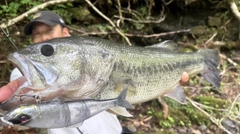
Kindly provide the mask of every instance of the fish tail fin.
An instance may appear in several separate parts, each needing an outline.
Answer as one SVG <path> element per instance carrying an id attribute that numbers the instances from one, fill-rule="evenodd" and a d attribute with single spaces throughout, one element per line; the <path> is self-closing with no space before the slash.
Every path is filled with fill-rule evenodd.
<path id="1" fill-rule="evenodd" d="M 133 109 L 133 107 L 126 99 L 128 89 L 124 89 L 117 98 L 118 107 L 119 106 L 124 107 L 129 109 Z"/>
<path id="2" fill-rule="evenodd" d="M 202 76 L 214 86 L 218 88 L 220 87 L 221 78 L 220 77 L 220 72 L 217 67 L 219 62 L 219 58 L 217 50 L 209 49 L 203 49 L 198 51 L 204 58 L 205 67 L 203 73 L 202 71 Z"/>

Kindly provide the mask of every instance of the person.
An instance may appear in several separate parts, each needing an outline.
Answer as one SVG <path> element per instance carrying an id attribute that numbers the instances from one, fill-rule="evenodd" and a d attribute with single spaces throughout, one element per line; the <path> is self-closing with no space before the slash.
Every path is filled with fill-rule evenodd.
<path id="1" fill-rule="evenodd" d="M 65 22 L 64 21 L 60 16 L 53 12 L 49 11 L 41 11 L 37 13 L 36 13 L 31 21 L 25 26 L 24 31 L 25 35 L 30 35 L 32 36 L 32 40 L 35 44 L 36 43 L 49 40 L 54 38 L 71 36 L 70 35 L 69 30 L 66 26 Z M 104 111 L 84 121 L 82 125 L 80 127 L 72 128 L 70 128 L 48 129 L 48 134 L 75 134 L 79 133 L 90 134 L 98 133 L 105 134 L 118 134 L 122 133 L 123 134 L 122 128 L 120 123 L 116 116 L 105 111 Z M 16 68 L 11 72 L 10 82 L 6 85 L 0 88 L 0 102 L 2 102 L 10 97 L 16 91 L 18 87 L 22 85 L 26 80 L 21 74 L 17 68 Z M 186 83 L 188 80 L 188 75 L 185 71 L 182 76 L 180 84 L 181 83 Z"/>
<path id="2" fill-rule="evenodd" d="M 26 25 L 24 29 L 24 34 L 27 35 L 31 35 L 33 43 L 36 43 L 46 41 L 54 38 L 71 36 L 70 35 L 69 31 L 64 21 L 60 16 L 53 12 L 49 11 L 41 11 L 37 13 L 36 13 L 31 21 L 27 24 Z M 82 132 L 85 134 L 92 134 L 96 133 L 109 134 L 120 134 L 122 130 L 121 124 L 120 123 L 116 115 L 108 113 L 109 112 L 104 111 L 89 119 L 84 121 L 82 125 L 80 127 L 72 128 L 49 129 L 48 130 L 48 134 L 78 134 Z M 15 68 L 12 72 L 10 78 L 11 82 L 4 86 L 0 89 L 0 102 L 4 101 L 14 93 L 18 87 L 22 85 L 26 80 L 24 77 L 21 77 L 21 74 L 17 68 Z"/>

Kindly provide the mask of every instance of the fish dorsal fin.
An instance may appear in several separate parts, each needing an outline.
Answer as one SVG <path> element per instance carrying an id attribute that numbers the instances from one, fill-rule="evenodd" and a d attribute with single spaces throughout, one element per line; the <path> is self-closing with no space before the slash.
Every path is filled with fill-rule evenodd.
<path id="1" fill-rule="evenodd" d="M 112 108 L 111 108 L 107 110 L 109 113 L 112 113 L 116 115 L 121 115 L 127 117 L 133 117 L 133 115 L 129 113 L 126 109 L 127 108 L 124 108 L 117 106 Z"/>
<path id="2" fill-rule="evenodd" d="M 166 96 L 182 104 L 186 104 L 186 96 L 183 90 L 180 85 L 179 83 L 176 88 L 170 92 L 164 95 L 165 96 Z"/>
<path id="3" fill-rule="evenodd" d="M 173 41 L 171 40 L 167 40 L 153 45 L 147 46 L 145 47 L 148 48 L 162 48 L 171 50 L 177 52 L 179 51 L 178 45 Z"/>

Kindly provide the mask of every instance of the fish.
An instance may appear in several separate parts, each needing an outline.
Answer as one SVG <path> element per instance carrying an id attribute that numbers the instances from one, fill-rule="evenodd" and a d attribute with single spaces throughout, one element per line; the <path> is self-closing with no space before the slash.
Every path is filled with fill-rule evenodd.
<path id="1" fill-rule="evenodd" d="M 164 97 L 168 97 L 182 104 L 186 104 L 186 96 L 179 82 L 181 79 L 182 72 L 186 72 L 190 75 L 201 73 L 203 77 L 215 87 L 219 89 L 221 80 L 220 76 L 220 72 L 218 68 L 219 58 L 217 50 L 213 49 L 201 49 L 197 52 L 183 53 L 179 52 L 178 46 L 174 41 L 168 40 L 152 45 L 144 47 L 130 47 L 126 45 L 124 46 L 121 44 L 114 44 L 107 40 L 102 39 L 98 39 L 91 37 L 82 37 L 85 42 L 92 42 L 93 44 L 97 44 L 113 53 L 116 58 L 116 62 L 113 69 L 112 73 L 109 79 L 108 83 L 94 99 L 104 99 L 111 98 L 118 95 L 124 88 L 129 88 L 127 100 L 132 104 L 137 104 L 152 100 L 157 98 Z M 111 109 L 113 113 L 118 113 L 116 112 L 122 109 L 116 107 Z M 165 112 L 169 111 L 164 108 Z M 165 118 L 167 116 L 166 112 L 165 114 Z"/>
<path id="2" fill-rule="evenodd" d="M 93 100 L 87 99 L 89 100 L 73 101 L 69 101 L 63 102 L 58 99 L 56 100 L 50 101 L 43 103 L 28 105 L 21 106 L 9 112 L 2 117 L 2 121 L 11 125 L 16 124 L 30 127 L 39 128 L 56 128 L 69 127 L 73 127 L 76 125 L 82 124 L 85 120 L 95 115 L 112 107 L 119 106 L 130 109 L 133 109 L 133 107 L 127 100 L 126 102 L 127 90 L 129 89 L 124 89 L 118 97 L 114 99 L 104 100 Z"/>
<path id="3" fill-rule="evenodd" d="M 220 87 L 221 78 L 220 77 L 220 72 L 217 67 L 218 67 L 219 60 L 218 51 L 214 49 L 202 49 L 196 52 L 182 53 L 180 52 L 176 43 L 172 41 L 166 41 L 153 45 L 146 47 L 133 47 L 119 43 L 114 43 L 108 40 L 106 40 L 87 36 L 89 37 L 76 37 L 76 43 L 82 44 L 86 43 L 90 43 L 98 45 L 114 54 L 115 58 L 115 64 L 107 85 L 103 89 L 97 96 L 101 99 L 112 98 L 110 97 L 116 96 L 125 88 L 129 88 L 127 99 L 131 104 L 136 104 L 148 101 L 163 95 L 167 96 L 180 102 L 181 103 L 185 103 L 185 96 L 183 91 L 179 83 L 182 73 L 186 72 L 190 75 L 201 73 L 204 78 L 208 81 L 215 87 Z"/>
<path id="4" fill-rule="evenodd" d="M 1 104 L 1 108 L 8 111 L 13 109 L 23 104 L 35 104 L 36 102 L 35 96 L 40 97 L 42 101 L 50 100 L 57 97 L 63 100 L 77 100 L 87 98 L 91 98 L 91 95 L 95 94 L 107 83 L 115 62 L 113 55 L 104 49 L 100 47 L 96 46 L 92 46 L 86 45 L 72 44 L 69 49 L 68 42 L 72 42 L 69 40 L 60 44 L 52 45 L 46 42 L 43 44 L 39 44 L 39 43 L 31 45 L 22 50 L 8 55 L 8 60 L 12 62 L 19 69 L 23 75 L 27 80 L 21 87 L 19 87 L 13 96 Z M 70 91 L 71 96 L 68 95 Z"/>
<path id="5" fill-rule="evenodd" d="M 221 78 L 220 77 L 220 72 L 217 67 L 218 66 L 219 58 L 217 50 L 213 49 L 201 49 L 196 52 L 183 53 L 178 51 L 178 47 L 176 43 L 172 41 L 167 41 L 146 47 L 132 46 L 95 37 L 89 37 L 72 36 L 70 37 L 58 38 L 32 45 L 21 51 L 9 56 L 10 61 L 14 62 L 23 73 L 26 76 L 30 77 L 29 74 L 30 71 L 24 71 L 24 68 L 33 70 L 39 77 L 35 77 L 36 81 L 42 77 L 44 73 L 49 73 L 50 76 L 55 74 L 48 68 L 53 67 L 56 71 L 60 67 L 67 69 L 72 64 L 66 64 L 60 59 L 63 57 L 69 57 L 68 53 L 73 53 L 77 51 L 84 51 L 84 57 L 88 57 L 85 55 L 94 55 L 92 49 L 95 48 L 97 52 L 104 51 L 113 57 L 111 64 L 113 66 L 111 69 L 102 67 L 103 62 L 98 63 L 99 61 L 87 63 L 87 65 L 92 69 L 87 71 L 82 68 L 83 73 L 91 74 L 91 71 L 107 72 L 111 75 L 104 75 L 104 73 L 99 74 L 97 78 L 101 79 L 101 76 L 107 80 L 98 88 L 91 86 L 85 90 L 88 94 L 82 94 L 82 90 L 80 86 L 76 91 L 69 92 L 65 91 L 63 96 L 61 93 L 64 88 L 55 88 L 54 90 L 60 96 L 71 99 L 88 97 L 101 100 L 109 99 L 117 97 L 121 92 L 125 88 L 129 89 L 128 94 L 126 99 L 132 104 L 142 103 L 163 96 L 169 97 L 183 104 L 186 104 L 186 98 L 183 90 L 179 84 L 180 79 L 183 72 L 186 72 L 190 75 L 201 73 L 204 78 L 217 88 L 220 87 Z M 45 56 L 40 53 L 43 46 L 47 45 L 51 47 L 54 51 L 50 56 Z M 34 63 L 30 63 L 32 67 L 24 67 L 26 66 L 31 66 L 23 62 L 17 62 L 20 60 L 15 55 L 19 55 L 31 58 Z M 43 90 L 38 92 L 34 93 L 41 96 L 45 95 L 49 96 L 49 90 Z M 122 110 L 115 107 L 110 109 L 115 112 L 121 111 Z M 66 50 L 66 52 L 59 55 L 58 47 L 62 50 Z M 59 79 L 63 79 L 59 76 L 49 83 L 53 83 Z M 96 53 L 96 56 L 106 57 L 103 55 Z M 53 57 L 55 62 L 50 62 L 51 57 Z M 70 74 L 62 77 L 68 77 L 74 74 Z M 84 60 L 91 60 L 92 57 L 87 58 Z M 64 90 L 69 90 L 66 85 Z M 80 50 L 73 49 L 77 47 Z M 34 82 L 29 79 L 28 82 Z M 72 81 L 73 84 L 78 81 Z M 74 58 L 74 62 L 78 61 Z M 41 80 L 46 82 L 46 79 Z"/>

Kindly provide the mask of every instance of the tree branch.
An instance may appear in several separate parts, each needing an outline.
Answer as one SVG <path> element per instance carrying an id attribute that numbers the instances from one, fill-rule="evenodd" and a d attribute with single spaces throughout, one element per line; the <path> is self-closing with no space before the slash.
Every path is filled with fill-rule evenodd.
<path id="1" fill-rule="evenodd" d="M 233 13 L 240 22 L 240 11 L 239 13 L 238 8 L 235 2 L 229 2 L 230 8 L 231 9 Z"/>
<path id="2" fill-rule="evenodd" d="M 227 56 L 223 54 L 219 54 L 220 57 L 227 60 L 228 62 L 236 67 L 238 64 L 231 59 L 227 57 Z"/>
<path id="3" fill-rule="evenodd" d="M 128 37 L 125 36 L 124 33 L 121 32 L 114 23 L 113 21 L 112 21 L 106 16 L 95 7 L 89 0 L 85 0 L 96 12 L 106 20 L 115 28 L 116 28 L 116 30 L 124 39 L 125 37 L 125 39 L 130 46 L 132 45 L 128 38 Z"/>
<path id="4" fill-rule="evenodd" d="M 190 29 L 186 29 L 184 30 L 180 30 L 167 32 L 154 34 L 144 35 L 146 34 L 137 34 L 129 33 L 125 33 L 125 36 L 132 37 L 150 38 L 160 37 L 164 36 L 177 34 L 184 33 L 189 33 Z M 82 36 L 97 35 L 102 35 L 113 34 L 117 34 L 117 32 L 109 32 L 105 31 L 97 32 L 86 32 L 78 30 L 69 26 L 68 27 L 69 29 L 79 33 Z"/>
<path id="5" fill-rule="evenodd" d="M 210 118 L 210 120 L 214 123 L 220 128 L 228 134 L 233 134 L 229 131 L 223 126 L 222 125 L 219 119 L 216 118 L 211 115 L 198 106 L 196 105 L 195 101 L 191 100 L 190 98 L 186 97 L 187 100 L 196 108 Z"/>
<path id="6" fill-rule="evenodd" d="M 131 34 L 126 33 L 125 35 L 129 37 L 135 37 L 150 38 L 163 36 L 176 34 L 181 33 L 189 33 L 190 31 L 190 29 L 185 29 L 187 30 L 180 30 L 168 32 L 163 33 L 159 33 L 155 34 L 145 35 Z"/>
<path id="7" fill-rule="evenodd" d="M 229 2 L 228 3 L 230 6 L 230 8 L 235 16 L 239 21 L 240 23 L 240 11 L 239 13 L 238 8 L 235 2 L 228 0 Z M 239 40 L 240 38 L 240 32 L 239 34 Z M 239 24 L 239 28 L 240 30 L 240 26 Z"/>
<path id="8" fill-rule="evenodd" d="M 6 23 L 2 23 L 0 26 L 1 28 L 5 28 L 14 24 L 20 21 L 26 17 L 27 17 L 31 14 L 36 12 L 50 5 L 59 4 L 57 3 L 62 3 L 67 2 L 74 1 L 76 0 L 50 0 L 52 1 L 48 1 L 42 4 L 35 7 L 24 13 L 19 16 L 17 16 L 17 17 L 10 20 L 5 24 Z"/>

